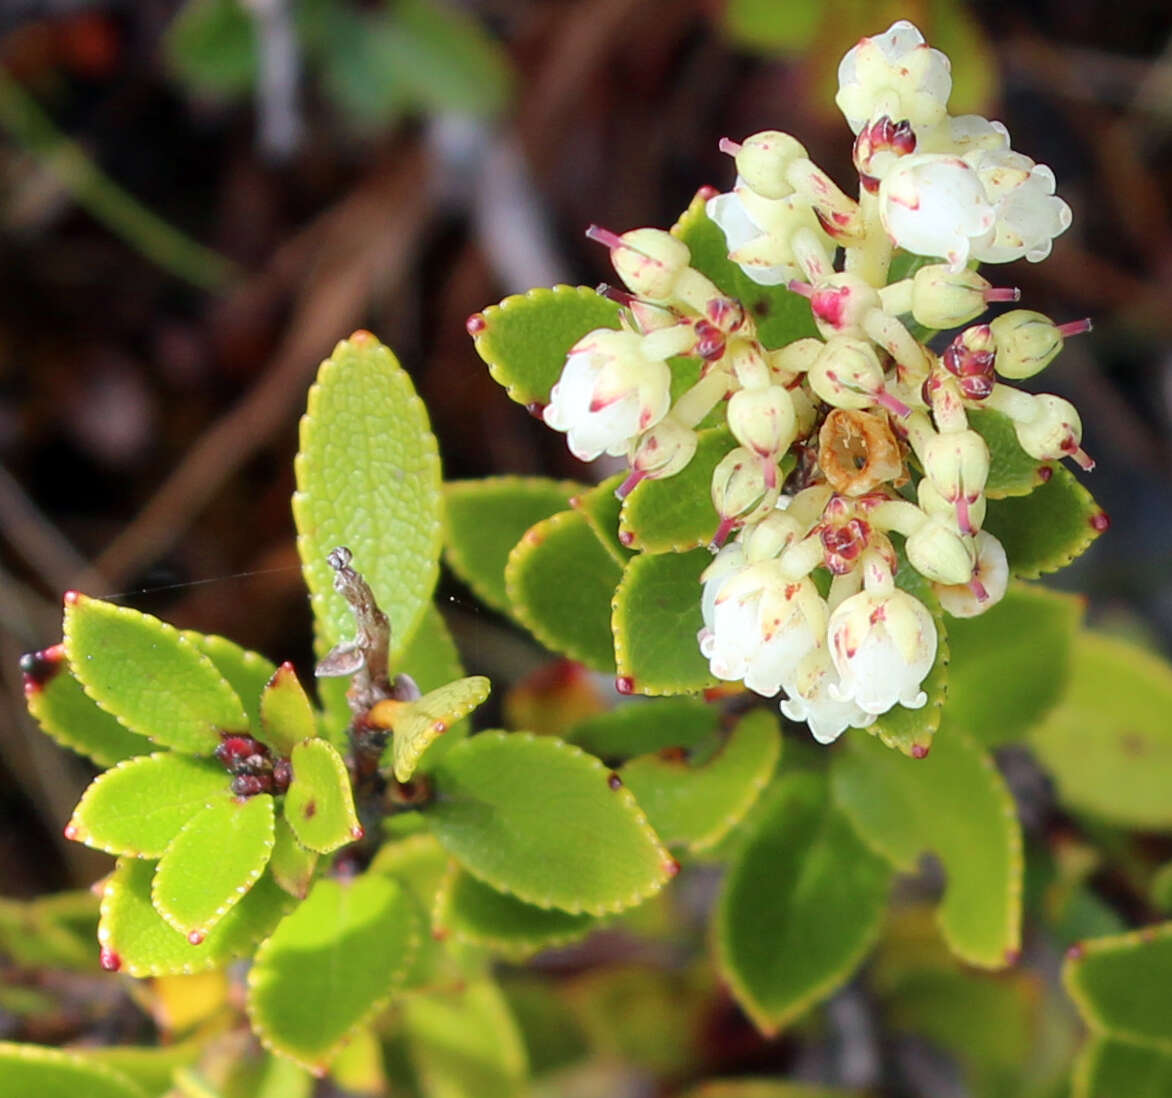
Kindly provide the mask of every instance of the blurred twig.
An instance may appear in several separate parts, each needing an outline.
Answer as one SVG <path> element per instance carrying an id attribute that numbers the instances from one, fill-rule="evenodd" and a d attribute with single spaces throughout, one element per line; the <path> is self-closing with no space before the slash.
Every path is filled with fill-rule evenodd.
<path id="1" fill-rule="evenodd" d="M 263 153 L 279 160 L 285 159 L 299 147 L 304 128 L 298 98 L 301 65 L 297 39 L 289 4 L 284 0 L 242 0 L 253 16 L 259 56 L 259 77 L 257 85 L 258 143 Z"/>

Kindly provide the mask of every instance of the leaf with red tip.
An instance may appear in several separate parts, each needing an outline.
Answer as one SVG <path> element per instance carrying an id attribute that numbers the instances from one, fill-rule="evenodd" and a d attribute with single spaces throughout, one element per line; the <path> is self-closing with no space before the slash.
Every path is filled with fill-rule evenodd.
<path id="1" fill-rule="evenodd" d="M 362 831 L 356 814 L 349 774 L 341 754 L 325 739 L 313 739 L 298 744 L 291 754 L 292 778 L 285 797 L 284 816 L 302 846 L 321 854 L 327 854 L 361 837 Z"/>
<path id="2" fill-rule="evenodd" d="M 311 704 L 291 664 L 286 663 L 277 668 L 263 690 L 260 700 L 260 713 L 263 731 L 262 738 L 276 755 L 288 757 L 301 740 L 314 738 L 317 734 L 316 718 Z"/>
<path id="3" fill-rule="evenodd" d="M 474 676 L 448 683 L 412 702 L 387 703 L 395 706 L 392 738 L 381 760 L 382 766 L 392 768 L 396 781 L 407 782 L 411 778 L 423 754 L 436 739 L 447 733 L 452 726 L 482 703 L 490 692 L 490 681 L 482 676 Z"/>

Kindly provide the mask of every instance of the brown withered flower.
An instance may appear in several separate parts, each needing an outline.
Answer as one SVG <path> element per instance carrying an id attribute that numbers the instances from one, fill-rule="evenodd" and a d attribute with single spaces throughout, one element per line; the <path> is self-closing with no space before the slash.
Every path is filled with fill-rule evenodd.
<path id="1" fill-rule="evenodd" d="M 901 481 L 905 474 L 900 446 L 885 418 L 863 411 L 838 408 L 829 413 L 820 430 L 818 460 L 827 481 L 837 492 L 853 497 L 861 496 L 884 484 Z"/>

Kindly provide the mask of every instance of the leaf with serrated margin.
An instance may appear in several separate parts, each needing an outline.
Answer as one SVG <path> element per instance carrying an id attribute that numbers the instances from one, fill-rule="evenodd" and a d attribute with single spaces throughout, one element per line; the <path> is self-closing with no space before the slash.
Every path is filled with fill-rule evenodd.
<path id="1" fill-rule="evenodd" d="M 354 619 L 345 599 L 332 589 L 334 574 L 326 558 L 335 547 L 346 546 L 353 554 L 353 567 L 363 575 L 392 625 L 392 655 L 406 643 L 430 599 L 438 575 L 442 502 L 438 450 L 425 409 L 408 376 L 388 349 L 368 332 L 360 331 L 340 343 L 320 368 L 301 422 L 299 452 L 295 461 L 297 490 L 292 499 L 298 549 L 314 612 L 319 653 L 354 636 Z"/>
<path id="2" fill-rule="evenodd" d="M 212 803 L 188 821 L 167 848 L 159 862 L 152 884 L 152 903 L 166 922 L 195 941 L 204 937 L 252 887 L 264 871 L 274 845 L 274 798 L 263 794 L 242 800 L 226 796 Z"/>
<path id="3" fill-rule="evenodd" d="M 1068 951 L 1063 970 L 1064 986 L 1089 1026 L 1095 1031 L 1117 1039 L 1154 1047 L 1172 1056 L 1172 923 L 1164 923 L 1119 935 L 1085 941 Z"/>
<path id="4" fill-rule="evenodd" d="M 300 741 L 316 737 L 317 725 L 315 713 L 307 695 L 290 663 L 283 663 L 273 674 L 263 690 L 260 699 L 260 714 L 263 731 L 262 738 L 277 756 L 288 757 Z"/>
<path id="5" fill-rule="evenodd" d="M 546 647 L 602 672 L 614 672 L 614 648 L 611 636 L 611 603 L 623 571 L 580 513 L 565 510 L 538 523 L 527 532 L 511 552 L 505 571 L 505 583 L 514 616 Z"/>
<path id="6" fill-rule="evenodd" d="M 624 565 L 633 552 L 619 540 L 620 513 L 623 502 L 616 497 L 615 492 L 626 478 L 626 473 L 620 472 L 604 480 L 592 488 L 578 493 L 569 500 L 570 506 L 583 515 L 589 526 L 619 564 Z"/>
<path id="7" fill-rule="evenodd" d="M 422 810 L 436 838 L 463 867 L 489 885 L 539 907 L 601 915 L 625 910 L 659 891 L 678 868 L 650 827 L 630 792 L 611 780 L 611 773 L 599 760 L 559 740 L 522 733 L 492 732 L 478 735 L 455 746 L 434 773 L 436 799 Z"/>
<path id="8" fill-rule="evenodd" d="M 250 728 L 259 735 L 260 727 L 260 699 L 261 693 L 277 667 L 263 655 L 247 649 L 221 636 L 201 633 L 191 630 L 182 630 L 181 635 L 204 654 L 229 683 L 239 698 L 249 719 Z"/>
<path id="9" fill-rule="evenodd" d="M 950 657 L 947 703 L 948 719 L 990 747 L 1022 738 L 1059 700 L 1069 681 L 1072 646 L 1082 615 L 1082 601 L 1072 596 L 1017 582 L 1010 587 L 1001 602 L 974 618 L 948 620 Z"/>
<path id="10" fill-rule="evenodd" d="M 681 554 L 640 554 L 628 562 L 614 596 L 612 621 L 615 655 L 620 679 L 629 680 L 629 691 L 647 695 L 695 693 L 716 684 L 696 638 L 702 624 L 700 575 L 713 558 L 705 548 Z"/>
<path id="11" fill-rule="evenodd" d="M 292 778 L 285 796 L 284 815 L 302 846 L 321 854 L 327 854 L 363 836 L 356 814 L 349 774 L 344 761 L 336 749 L 325 739 L 313 739 L 297 745 L 291 755 Z"/>
<path id="12" fill-rule="evenodd" d="M 687 697 L 674 697 L 653 700 L 634 700 L 609 711 L 587 719 L 571 728 L 565 739 L 602 759 L 624 759 L 672 748 L 691 748 L 715 732 L 719 714 L 718 709 L 698 699 Z"/>
<path id="13" fill-rule="evenodd" d="M 371 712 L 375 720 L 381 706 L 391 705 L 396 708 L 392 717 L 393 735 L 379 762 L 383 769 L 391 768 L 397 781 L 406 782 L 410 780 L 424 752 L 441 736 L 447 733 L 452 726 L 482 703 L 490 692 L 490 681 L 482 676 L 474 676 L 447 683 L 411 702 L 381 702 Z"/>
<path id="14" fill-rule="evenodd" d="M 1007 555 L 1011 574 L 1021 579 L 1035 579 L 1043 574 L 1058 571 L 1080 556 L 1106 528 L 1106 516 L 1085 487 L 1066 469 L 1057 464 L 1050 479 L 1026 497 L 990 499 L 983 527 L 1003 544 Z"/>
<path id="15" fill-rule="evenodd" d="M 705 213 L 706 196 L 702 193 L 697 195 L 670 232 L 688 245 L 691 255 L 691 265 L 709 278 L 725 293 L 740 301 L 756 325 L 760 341 L 767 349 L 776 349 L 802 338 L 818 336 L 808 300 L 788 290 L 784 285 L 764 286 L 752 281 L 728 256 L 728 246 L 722 230 Z"/>
<path id="16" fill-rule="evenodd" d="M 282 889 L 299 900 L 307 896 L 313 882 L 319 854 L 303 847 L 297 840 L 290 826 L 283 816 L 276 816 L 274 823 L 274 842 L 268 865 L 269 872 Z"/>
<path id="17" fill-rule="evenodd" d="M 163 745 L 190 754 L 211 754 L 221 741 L 221 733 L 246 733 L 250 727 L 239 698 L 213 663 L 173 627 L 147 614 L 71 592 L 66 598 L 64 621 L 64 646 L 71 668 L 89 696 L 131 730 Z"/>
<path id="18" fill-rule="evenodd" d="M 824 776 L 810 772 L 799 772 L 783 777 L 769 795 L 768 806 L 730 866 L 714 919 L 718 967 L 740 1005 L 763 1033 L 774 1034 L 847 980 L 877 935 L 892 876 L 887 864 L 863 845 L 833 803 Z"/>
<path id="19" fill-rule="evenodd" d="M 682 552 L 708 544 L 716 532 L 720 520 L 711 499 L 711 480 L 716 466 L 737 444 L 731 432 L 724 427 L 700 431 L 696 454 L 683 470 L 669 478 L 642 481 L 632 490 L 623 503 L 620 516 L 620 538 L 633 548 L 653 553 Z"/>
<path id="20" fill-rule="evenodd" d="M 464 667 L 458 650 L 443 616 L 432 604 L 426 610 L 415 632 L 402 652 L 395 670 L 410 675 L 421 690 L 426 692 L 464 676 Z M 424 773 L 430 772 L 448 750 L 469 734 L 470 722 L 466 717 L 450 724 L 447 732 L 426 747 L 416 765 L 416 769 Z"/>
<path id="21" fill-rule="evenodd" d="M 620 771 L 621 778 L 634 795 L 658 835 L 668 846 L 679 844 L 692 851 L 705 851 L 717 843 L 746 815 L 772 776 L 781 753 L 780 722 L 774 713 L 760 708 L 743 716 L 715 755 L 694 767 L 685 760 L 669 760 L 653 753 L 630 760 Z"/>
<path id="22" fill-rule="evenodd" d="M 248 978 L 248 1013 L 253 1029 L 266 1047 L 315 1071 L 321 1071 L 349 1034 L 364 1025 L 385 1003 L 406 972 L 422 931 L 414 907 L 403 887 L 387 877 L 369 873 L 351 880 L 320 879 L 307 899 L 283 921 L 258 950 Z"/>
<path id="23" fill-rule="evenodd" d="M 1101 1036 L 1093 1038 L 1082 1051 L 1076 1062 L 1072 1081 L 1071 1098 L 1165 1098 L 1172 1093 L 1172 1053 L 1155 1048 Z"/>
<path id="24" fill-rule="evenodd" d="M 561 946 L 579 940 L 599 925 L 597 917 L 586 914 L 574 914 L 554 908 L 541 908 L 494 889 L 473 877 L 453 862 L 437 896 L 433 917 L 434 933 L 453 935 L 457 938 L 489 949 L 511 960 L 521 960 L 543 949 Z"/>
<path id="25" fill-rule="evenodd" d="M 86 693 L 62 655 L 58 668 L 43 682 L 25 685 L 25 697 L 29 711 L 45 733 L 61 745 L 86 756 L 101 767 L 110 767 L 124 760 L 149 753 L 156 748 L 152 741 L 129 730 L 116 718 L 97 705 Z"/>
<path id="26" fill-rule="evenodd" d="M 106 1065 L 89 1061 L 81 1054 L 36 1045 L 0 1042 L 0 1098 L 79 1098 L 147 1098 L 146 1092 L 125 1074 Z"/>
<path id="27" fill-rule="evenodd" d="M 154 861 L 122 857 L 105 885 L 101 903 L 98 937 L 104 953 L 119 970 L 134 977 L 187 974 L 219 968 L 252 952 L 255 943 L 268 936 L 294 902 L 266 873 L 208 934 L 201 944 L 195 945 L 163 920 L 151 902 L 151 883 L 157 866 Z"/>
<path id="28" fill-rule="evenodd" d="M 1001 968 L 1016 961 L 1020 948 L 1023 857 L 1021 833 L 1013 801 L 990 756 L 960 729 L 948 723 L 937 735 L 927 757 L 913 760 L 886 750 L 873 738 L 851 734 L 832 760 L 832 785 L 835 798 L 863 841 L 904 872 L 914 872 L 921 854 L 931 850 L 941 859 L 949 881 L 937 915 L 942 934 L 952 951 L 965 962 L 985 968 Z"/>
<path id="29" fill-rule="evenodd" d="M 539 477 L 501 476 L 477 480 L 448 482 L 444 486 L 445 525 L 445 559 L 451 568 L 484 603 L 501 612 L 510 614 L 514 611 L 505 587 L 505 568 L 510 552 L 532 526 L 568 507 L 571 497 L 587 490 L 587 486 L 571 481 L 560 481 Z"/>
<path id="30" fill-rule="evenodd" d="M 1066 692 L 1042 723 L 1032 730 L 1028 741 L 1045 769 L 1055 778 L 1059 800 L 1068 807 L 1123 826 L 1157 830 L 1172 830 L 1172 669 L 1166 661 L 1130 641 L 1084 630 L 1074 638 L 1069 683 Z"/>
<path id="31" fill-rule="evenodd" d="M 504 387 L 512 400 L 524 405 L 548 403 L 552 387 L 559 379 L 570 349 L 586 334 L 600 328 L 618 329 L 620 306 L 589 288 L 559 285 L 549 289 L 541 288 L 505 298 L 499 305 L 491 306 L 471 321 L 476 351 L 486 363 L 494 380 Z"/>
<path id="32" fill-rule="evenodd" d="M 1025 452 L 1018 441 L 1012 421 L 1005 414 L 992 409 L 970 408 L 966 412 L 970 428 L 980 434 L 987 444 L 990 454 L 989 476 L 984 490 L 988 499 L 1027 496 L 1052 476 L 1056 463 L 1039 461 Z"/>
<path id="33" fill-rule="evenodd" d="M 128 759 L 97 777 L 84 792 L 65 831 L 67 837 L 108 853 L 143 858 L 159 858 L 183 826 L 208 804 L 229 794 L 230 778 L 219 763 L 168 752 Z"/>

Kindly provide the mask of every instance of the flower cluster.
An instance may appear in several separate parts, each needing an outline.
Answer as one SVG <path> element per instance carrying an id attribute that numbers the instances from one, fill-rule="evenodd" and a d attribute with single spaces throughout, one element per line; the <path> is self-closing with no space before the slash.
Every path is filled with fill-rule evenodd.
<path id="1" fill-rule="evenodd" d="M 544 414 L 579 458 L 626 454 L 632 470 L 618 492 L 623 497 L 643 479 L 671 477 L 690 462 L 697 449 L 697 426 L 721 406 L 737 445 L 714 469 L 710 495 L 719 519 L 703 584 L 700 646 L 713 674 L 770 697 L 784 691 L 781 710 L 827 743 L 848 727 L 865 727 L 896 705 L 915 708 L 927 702 L 922 685 L 936 658 L 938 626 L 926 605 L 894 583 L 901 559 L 930 583 L 942 608 L 954 616 L 979 615 L 1002 597 L 1009 577 L 1005 551 L 983 525 L 991 453 L 966 413 L 985 407 L 1009 416 L 1022 449 L 1040 462 L 1070 457 L 1088 469 L 1077 410 L 1057 396 L 1027 394 L 1004 383 L 1036 375 L 1088 321 L 1058 325 L 1039 313 L 1016 309 L 979 323 L 989 303 L 1017 301 L 1018 290 L 994 287 L 969 266 L 974 261 L 1041 260 L 1071 219 L 1049 169 L 1010 149 L 1006 128 L 980 117 L 948 115 L 949 63 L 911 24 L 902 22 L 852 48 L 840 65 L 838 103 L 854 133 L 859 199 L 849 198 L 788 134 L 770 131 L 720 145 L 736 162 L 733 190 L 708 198 L 706 212 L 724 233 L 730 260 L 759 285 L 783 286 L 807 299 L 818 336 L 767 349 L 746 309 L 692 266 L 688 246 L 667 232 L 646 227 L 619 235 L 593 227 L 629 292 L 611 291 L 624 304 L 622 329 L 592 331 L 573 347 Z M 702 363 L 698 382 L 672 402 L 670 358 L 689 355 Z M 895 247 L 918 258 L 906 277 L 888 281 Z M 960 329 L 938 354 L 914 334 Z"/>

